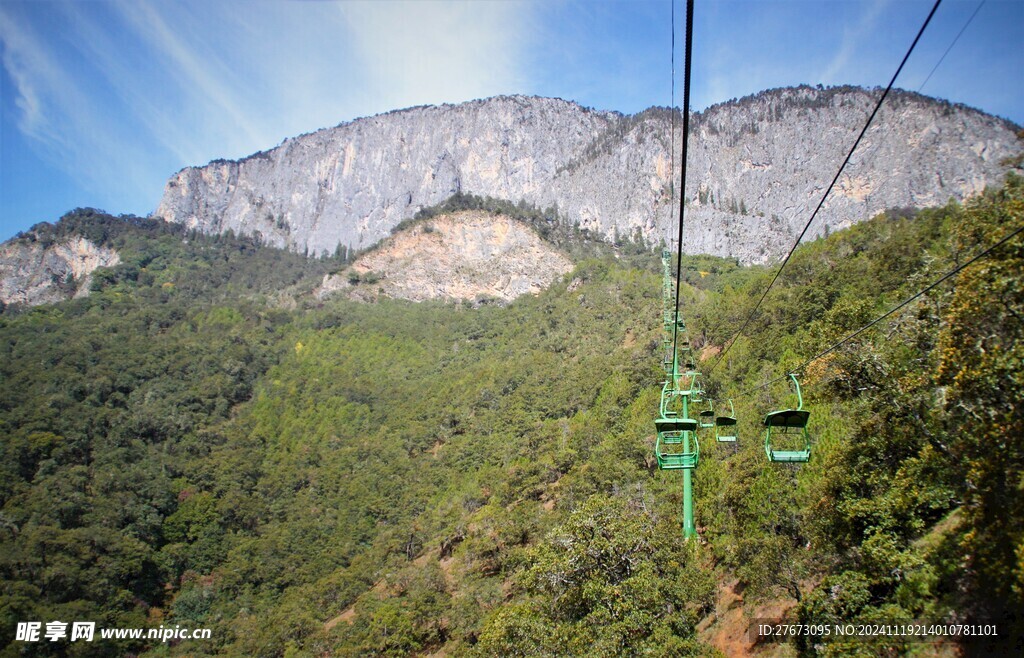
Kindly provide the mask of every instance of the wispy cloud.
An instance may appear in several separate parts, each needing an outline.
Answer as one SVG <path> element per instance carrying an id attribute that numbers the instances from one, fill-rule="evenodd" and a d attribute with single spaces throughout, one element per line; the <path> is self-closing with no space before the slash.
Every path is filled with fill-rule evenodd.
<path id="1" fill-rule="evenodd" d="M 186 104 L 201 99 L 204 111 L 209 111 L 217 124 L 223 122 L 234 127 L 233 134 L 244 141 L 257 143 L 267 138 L 258 127 L 258 112 L 247 106 L 237 88 L 238 76 L 232 74 L 217 52 L 203 47 L 203 43 L 194 38 L 190 40 L 181 25 L 172 26 L 161 10 L 165 5 L 129 1 L 116 3 L 115 7 L 136 34 L 144 35 L 153 55 L 163 63 L 162 70 L 165 80 L 175 80 L 180 90 L 186 92 L 182 99 Z"/>
<path id="2" fill-rule="evenodd" d="M 18 119 L 19 130 L 36 139 L 51 144 L 59 140 L 52 115 L 57 108 L 52 107 L 50 91 L 70 82 L 50 56 L 38 35 L 27 22 L 8 12 L 4 5 L 0 4 L 0 41 L 3 45 L 3 64 L 15 87 L 15 103 L 20 112 Z"/>
<path id="3" fill-rule="evenodd" d="M 818 78 L 826 84 L 846 83 L 852 79 L 850 69 L 869 55 L 864 46 L 868 36 L 879 28 L 877 24 L 880 17 L 884 15 L 887 7 L 891 4 L 891 0 L 874 0 L 866 8 L 856 22 L 844 29 L 838 51 L 833 56 Z"/>
<path id="4" fill-rule="evenodd" d="M 418 104 L 465 100 L 520 90 L 524 75 L 518 68 L 523 43 L 524 5 L 520 3 L 494 2 L 396 2 L 377 2 L 342 3 L 337 6 L 348 23 L 355 55 L 365 73 L 366 102 L 384 109 Z"/>
<path id="5" fill-rule="evenodd" d="M 523 75 L 518 66 L 525 15 L 531 4 L 498 2 L 388 2 L 290 3 L 266 2 L 168 3 L 140 0 L 81 3 L 60 0 L 44 3 L 5 3 L 0 6 L 0 39 L 3 43 L 3 65 L 14 87 L 17 127 L 43 158 L 120 211 L 126 205 L 136 211 L 155 208 L 165 180 L 177 168 L 221 157 L 239 157 L 274 146 L 283 138 L 361 116 L 417 104 L 451 102 L 522 90 Z"/>
<path id="6" fill-rule="evenodd" d="M 70 174 L 87 189 L 109 191 L 96 196 L 112 200 L 123 195 L 125 189 L 144 184 L 145 177 L 139 167 L 128 163 L 138 159 L 141 144 L 117 140 L 116 118 L 102 111 L 101 105 L 55 50 L 53 36 L 41 34 L 32 22 L 0 5 L 0 40 L 3 44 L 3 65 L 15 88 L 18 129 L 35 145 L 42 158 Z"/>

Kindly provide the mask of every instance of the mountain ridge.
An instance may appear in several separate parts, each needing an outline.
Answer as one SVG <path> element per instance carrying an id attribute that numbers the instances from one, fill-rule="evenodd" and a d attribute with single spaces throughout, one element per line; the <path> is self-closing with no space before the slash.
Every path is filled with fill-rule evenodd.
<path id="1" fill-rule="evenodd" d="M 556 96 L 544 96 L 533 94 L 498 94 L 461 103 L 419 104 L 361 116 L 332 125 L 312 130 L 282 139 L 277 145 L 235 158 L 215 158 L 202 165 L 186 165 L 174 173 L 178 174 L 188 169 L 205 167 L 213 164 L 238 163 L 266 157 L 269 153 L 291 141 L 367 120 L 397 115 L 429 108 L 451 108 L 474 103 L 479 104 L 494 100 L 542 100 L 559 101 L 586 111 L 624 118 L 636 117 L 654 111 L 671 111 L 668 106 L 652 106 L 631 114 L 613 110 L 601 110 Z M 881 91 L 880 87 L 862 87 L 855 85 L 838 85 L 830 86 L 802 84 L 793 86 L 772 87 L 760 91 L 712 104 L 702 110 L 693 112 L 691 122 L 699 122 L 701 117 L 705 117 L 711 112 L 726 106 L 741 105 L 764 96 L 794 90 L 815 90 L 827 93 L 845 91 Z M 952 108 L 984 114 L 1000 121 L 1010 130 L 1017 131 L 1024 129 L 1012 120 L 968 104 L 930 96 L 911 90 L 893 88 L 887 98 L 889 102 L 902 98 L 918 99 Z"/>
<path id="2" fill-rule="evenodd" d="M 238 160 L 216 160 L 203 167 L 186 167 L 172 176 L 154 216 L 212 233 L 232 229 L 296 251 L 316 254 L 372 246 L 403 220 L 460 192 L 557 208 L 567 220 L 602 236 L 639 232 L 649 244 L 670 239 L 675 212 L 669 196 L 675 176 L 668 142 L 673 112 L 657 106 L 632 115 L 596 110 L 562 99 L 521 96 L 500 96 L 453 105 L 419 106 L 362 118 L 284 140 L 279 146 Z M 851 86 L 820 88 L 804 86 L 768 90 L 716 105 L 692 116 L 690 176 L 687 252 L 735 257 L 744 262 L 766 262 L 782 253 L 803 224 L 873 106 L 878 93 Z M 860 221 L 891 207 L 942 205 L 951 198 L 961 200 L 999 182 L 1006 167 L 1000 163 L 1021 151 L 1015 124 L 968 107 L 901 90 L 891 95 L 823 211 L 813 236 Z"/>

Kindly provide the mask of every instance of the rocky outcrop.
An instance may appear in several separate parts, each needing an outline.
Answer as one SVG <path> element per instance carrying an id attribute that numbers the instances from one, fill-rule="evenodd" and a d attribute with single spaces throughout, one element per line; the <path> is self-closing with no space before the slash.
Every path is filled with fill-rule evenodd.
<path id="1" fill-rule="evenodd" d="M 47 245 L 24 239 L 15 239 L 0 245 L 0 300 L 5 304 L 40 305 L 88 295 L 91 282 L 91 275 L 98 267 L 111 267 L 120 263 L 120 258 L 117 252 L 109 248 L 97 245 L 81 237 L 72 237 L 61 241 Z"/>
<path id="2" fill-rule="evenodd" d="M 239 161 L 219 161 L 183 170 L 171 178 L 155 216 L 209 232 L 232 231 L 257 235 L 268 243 L 314 254 L 334 251 L 339 246 L 361 250 L 384 238 L 401 221 L 460 192 L 529 203 L 544 208 L 556 206 L 562 217 L 604 236 L 640 234 L 652 243 L 673 235 L 676 210 L 668 194 L 679 170 L 673 171 L 670 143 L 672 111 L 654 108 L 633 116 L 590 110 L 559 99 L 500 97 L 457 105 L 419 107 L 364 119 L 288 140 L 276 148 Z M 745 262 L 764 262 L 785 252 L 814 209 L 877 100 L 878 90 L 800 87 L 774 90 L 712 107 L 693 117 L 686 198 L 689 205 L 684 251 L 736 257 Z M 972 109 L 905 92 L 892 93 L 812 228 L 810 236 L 858 222 L 890 207 L 937 205 L 972 195 L 1003 177 L 1005 159 L 1022 151 L 1015 125 Z M 678 117 L 674 144 L 677 154 L 681 143 Z"/>
<path id="3" fill-rule="evenodd" d="M 528 226 L 505 216 L 476 211 L 466 211 L 432 218 L 399 232 L 356 260 L 348 270 L 326 277 L 316 294 L 322 298 L 339 292 L 358 299 L 371 299 L 379 295 L 415 301 L 434 299 L 481 301 L 490 300 L 509 301 L 524 294 L 536 294 L 573 268 L 571 261 L 544 241 Z"/>

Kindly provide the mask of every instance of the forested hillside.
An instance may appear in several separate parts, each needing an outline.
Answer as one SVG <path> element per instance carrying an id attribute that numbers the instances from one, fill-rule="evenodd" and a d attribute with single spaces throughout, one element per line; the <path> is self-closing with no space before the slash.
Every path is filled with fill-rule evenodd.
<path id="1" fill-rule="evenodd" d="M 314 260 L 227 236 L 215 239 L 154 222 L 76 212 L 51 231 L 80 233 L 120 251 L 122 264 L 95 273 L 89 298 L 0 314 L 0 622 L 4 655 L 285 656 L 714 655 L 722 589 L 741 590 L 748 615 L 763 603 L 802 623 L 988 621 L 1000 636 L 957 644 L 839 638 L 752 647 L 756 652 L 827 656 L 1012 651 L 1024 638 L 1024 291 L 1024 240 L 1018 238 L 828 355 L 810 362 L 802 379 L 815 444 L 806 466 L 771 465 L 765 457 L 760 419 L 787 401 L 784 383 L 757 388 L 791 370 L 1024 224 L 1024 182 L 1014 178 L 963 207 L 889 213 L 799 248 L 755 320 L 719 363 L 718 358 L 775 271 L 706 256 L 685 259 L 681 302 L 716 400 L 733 399 L 739 421 L 738 449 L 704 438 L 694 480 L 700 541 L 684 541 L 680 529 L 681 486 L 677 473 L 658 471 L 652 448 L 660 387 L 661 278 L 658 256 L 630 245 L 597 248 L 549 290 L 504 305 L 316 300 L 310 293 L 325 273 L 345 267 L 339 260 Z M 103 626 L 211 628 L 211 639 L 171 642 L 118 640 L 25 643 L 13 640 L 17 621 L 92 620 Z"/>

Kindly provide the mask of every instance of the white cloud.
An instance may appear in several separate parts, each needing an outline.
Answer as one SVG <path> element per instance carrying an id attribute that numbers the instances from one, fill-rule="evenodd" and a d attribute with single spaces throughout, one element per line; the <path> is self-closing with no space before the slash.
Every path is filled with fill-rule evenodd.
<path id="1" fill-rule="evenodd" d="M 137 69 L 138 58 L 124 56 L 124 41 L 129 37 L 126 30 L 112 30 L 109 17 L 98 17 L 90 12 L 82 11 L 81 5 L 69 4 L 66 9 L 81 55 L 110 86 L 117 98 L 108 97 L 103 104 L 112 112 L 118 107 L 121 113 L 131 115 L 146 131 L 145 139 L 150 142 L 150 148 L 162 148 L 180 160 L 187 161 L 198 155 L 194 147 L 195 131 L 189 135 L 173 108 L 159 102 L 158 98 L 147 90 L 142 83 L 144 75 Z"/>
<path id="2" fill-rule="evenodd" d="M 504 93 L 512 93 L 522 88 L 523 75 L 517 68 L 524 37 L 527 4 L 506 2 L 394 2 L 341 3 L 337 6 L 348 22 L 354 52 L 366 73 L 367 103 L 376 106 L 375 111 L 428 103 L 455 102 Z"/>
<path id="3" fill-rule="evenodd" d="M 829 62 L 824 71 L 818 78 L 826 84 L 847 83 L 854 79 L 850 71 L 850 66 L 855 66 L 860 62 L 857 58 L 862 58 L 868 55 L 865 51 L 864 46 L 872 32 L 876 30 L 879 18 L 885 11 L 891 0 L 875 0 L 866 9 L 857 22 L 843 30 L 843 35 L 839 49 Z"/>
<path id="4" fill-rule="evenodd" d="M 163 70 L 167 78 L 176 81 L 182 94 L 180 101 L 182 105 L 189 106 L 198 103 L 204 106 L 204 111 L 211 112 L 215 122 L 234 126 L 233 134 L 242 141 L 259 143 L 269 137 L 261 133 L 253 111 L 235 91 L 234 77 L 217 52 L 211 52 L 195 39 L 188 40 L 189 34 L 178 25 L 170 25 L 156 5 L 145 2 L 123 1 L 115 5 L 121 15 L 137 34 L 146 39 L 155 56 L 164 62 Z"/>
<path id="5" fill-rule="evenodd" d="M 118 141 L 115 128 L 116 120 L 103 112 L 90 92 L 61 59 L 53 44 L 58 40 L 52 35 L 41 35 L 30 20 L 0 5 L 0 39 L 4 46 L 3 64 L 16 89 L 15 103 L 20 113 L 17 119 L 18 129 L 35 144 L 41 157 L 67 173 L 105 202 L 119 198 L 123 190 L 144 184 L 145 177 L 139 167 L 125 164 L 138 160 L 140 145 Z"/>
<path id="6" fill-rule="evenodd" d="M 58 141 L 59 135 L 50 116 L 49 95 L 55 89 L 69 82 L 49 56 L 40 39 L 26 22 L 10 14 L 0 4 L 0 41 L 3 45 L 3 64 L 15 87 L 16 94 L 15 103 L 21 113 L 18 118 L 18 127 L 22 132 L 44 142 L 51 143 Z"/>
<path id="7" fill-rule="evenodd" d="M 273 146 L 286 137 L 370 114 L 425 103 L 455 102 L 522 89 L 518 63 L 528 4 L 509 2 L 383 2 L 303 3 L 263 2 L 166 3 L 138 0 L 79 3 L 58 0 L 44 5 L 20 4 L 0 5 L 0 38 L 4 43 L 3 64 L 14 84 L 19 129 L 43 156 L 115 210 L 155 207 L 166 178 L 177 168 L 220 157 L 235 158 Z"/>

